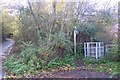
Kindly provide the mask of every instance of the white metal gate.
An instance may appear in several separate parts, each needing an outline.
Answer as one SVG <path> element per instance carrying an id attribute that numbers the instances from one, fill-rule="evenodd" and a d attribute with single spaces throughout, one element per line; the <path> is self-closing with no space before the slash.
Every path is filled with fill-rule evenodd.
<path id="1" fill-rule="evenodd" d="M 104 57 L 104 46 L 103 42 L 87 42 L 85 43 L 84 44 L 84 54 L 85 58 L 90 57 L 95 57 L 97 59 L 101 57 Z"/>

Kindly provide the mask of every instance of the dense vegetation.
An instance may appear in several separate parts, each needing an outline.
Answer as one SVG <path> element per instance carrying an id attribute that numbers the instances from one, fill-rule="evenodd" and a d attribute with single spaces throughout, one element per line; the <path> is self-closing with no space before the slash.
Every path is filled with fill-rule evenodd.
<path id="1" fill-rule="evenodd" d="M 112 32 L 110 31 L 114 28 L 113 26 L 118 23 L 117 22 L 117 12 L 112 8 L 100 10 L 94 8 L 94 5 L 87 2 L 79 2 L 81 3 L 73 2 L 56 2 L 54 1 L 49 3 L 41 2 L 27 2 L 27 7 L 20 5 L 8 6 L 12 9 L 17 10 L 17 13 L 12 16 L 10 13 L 3 8 L 4 9 L 0 14 L 0 18 L 2 15 L 3 19 L 0 26 L 1 27 L 2 27 L 3 36 L 5 34 L 13 33 L 13 38 L 16 42 L 16 43 L 12 51 L 10 56 L 5 60 L 4 67 L 8 75 L 13 75 L 19 77 L 40 76 L 41 73 L 45 71 L 49 71 L 53 69 L 53 68 L 68 67 L 75 67 L 74 63 L 76 59 L 83 59 L 83 44 L 80 42 L 78 42 L 77 49 L 77 54 L 73 54 L 73 47 L 74 47 L 72 39 L 74 27 L 78 27 L 77 28 L 78 31 L 85 34 L 90 37 L 91 41 L 102 41 L 105 43 L 110 43 L 114 42 L 117 44 L 116 40 L 117 41 L 116 37 L 114 37 Z M 115 45 L 108 56 L 107 54 L 105 60 L 101 61 L 91 60 L 87 60 L 85 59 L 84 61 L 89 64 L 99 64 L 97 68 L 95 68 L 95 70 L 104 71 L 108 72 L 111 68 L 113 76 L 114 74 L 119 74 L 120 67 L 120 57 L 119 59 L 120 54 L 117 50 L 119 49 Z M 102 65 L 104 68 L 99 67 Z"/>

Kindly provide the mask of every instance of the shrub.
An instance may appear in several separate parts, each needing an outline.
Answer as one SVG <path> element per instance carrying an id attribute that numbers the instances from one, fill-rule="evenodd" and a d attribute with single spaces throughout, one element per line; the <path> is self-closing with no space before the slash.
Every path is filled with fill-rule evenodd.
<path id="1" fill-rule="evenodd" d="M 83 43 L 77 43 L 77 47 L 75 48 L 77 48 L 77 52 L 76 57 L 78 59 L 82 59 L 84 56 L 84 48 Z"/>
<path id="2" fill-rule="evenodd" d="M 120 54 L 118 50 L 118 44 L 114 44 L 116 45 L 114 46 L 110 49 L 109 53 L 106 53 L 108 54 L 104 57 L 108 60 L 111 61 L 120 61 Z"/>
<path id="3" fill-rule="evenodd" d="M 97 60 L 93 58 L 88 58 L 90 59 L 84 59 L 84 62 L 87 64 L 104 64 L 108 62 L 108 61 L 104 59 L 100 60 L 102 59 L 98 60 Z"/>
<path id="4" fill-rule="evenodd" d="M 84 59 L 84 61 L 85 63 L 90 65 L 92 68 L 92 69 L 102 72 L 107 72 L 111 74 L 110 78 L 111 77 L 115 76 L 119 74 L 120 74 L 120 62 L 114 62 L 116 61 L 111 62 L 113 61 L 109 62 L 111 61 L 105 59 L 101 60 L 89 59 Z"/>
<path id="5" fill-rule="evenodd" d="M 65 54 L 63 57 L 59 57 L 55 56 L 50 59 L 52 60 L 47 60 L 49 59 L 49 55 L 53 55 L 51 50 L 53 49 L 49 47 L 43 49 L 43 48 L 36 47 L 30 43 L 24 43 L 24 47 L 26 47 L 20 54 L 16 55 L 14 55 L 14 54 L 9 57 L 5 60 L 4 67 L 5 65 L 4 69 L 8 72 L 10 72 L 9 75 L 11 75 L 11 73 L 15 75 L 23 77 L 29 75 L 38 75 L 39 70 L 41 72 L 43 70 L 47 70 L 52 68 L 56 68 L 62 66 L 68 66 L 66 65 L 74 66 L 74 56 L 70 55 L 70 52 L 69 54 Z M 43 50 L 47 52 L 45 52 L 43 54 Z"/>
<path id="6" fill-rule="evenodd" d="M 76 65 L 74 63 L 74 56 L 69 54 L 67 54 L 64 58 L 54 59 L 49 62 L 48 65 L 49 68 L 56 67 L 65 66 L 69 65 L 72 66 Z"/>
<path id="7" fill-rule="evenodd" d="M 47 48 L 48 50 L 46 51 L 50 51 L 47 53 L 49 53 L 48 58 L 49 56 L 49 61 L 54 58 L 60 57 L 64 57 L 67 53 L 71 53 L 69 54 L 73 53 L 73 52 L 72 48 L 73 44 L 66 36 L 64 33 L 61 33 L 61 35 L 56 34 L 52 34 L 52 39 Z"/>
<path id="8" fill-rule="evenodd" d="M 109 62 L 103 65 L 109 68 L 107 68 L 108 70 L 106 71 L 109 71 L 110 68 L 112 72 L 113 75 L 113 73 L 120 74 L 119 70 L 120 72 L 120 63 L 118 62 Z"/>

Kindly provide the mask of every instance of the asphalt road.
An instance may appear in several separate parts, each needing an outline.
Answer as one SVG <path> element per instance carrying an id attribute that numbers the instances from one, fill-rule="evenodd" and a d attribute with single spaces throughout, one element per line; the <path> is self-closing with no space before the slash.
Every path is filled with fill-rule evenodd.
<path id="1" fill-rule="evenodd" d="M 3 55 L 9 54 L 10 50 L 11 50 L 14 43 L 14 41 L 10 39 L 9 38 L 6 42 L 0 43 L 0 79 L 5 76 L 5 74 L 3 70 L 2 69 L 2 58 L 5 56 Z"/>

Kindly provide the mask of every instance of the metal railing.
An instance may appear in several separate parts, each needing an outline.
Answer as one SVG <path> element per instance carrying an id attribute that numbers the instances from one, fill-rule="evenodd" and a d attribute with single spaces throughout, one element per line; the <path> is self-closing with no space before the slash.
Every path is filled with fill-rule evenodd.
<path id="1" fill-rule="evenodd" d="M 104 57 L 104 46 L 103 42 L 87 42 L 85 43 L 84 44 L 84 54 L 85 58 L 90 57 L 95 57 L 97 59 L 101 57 Z"/>

